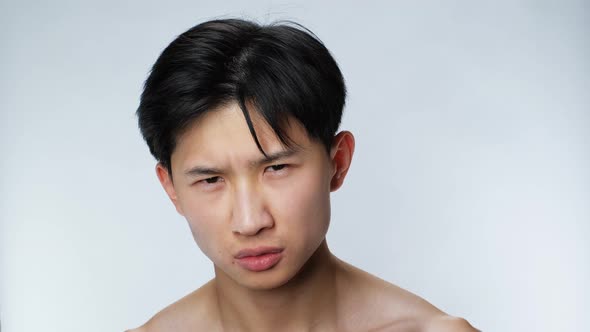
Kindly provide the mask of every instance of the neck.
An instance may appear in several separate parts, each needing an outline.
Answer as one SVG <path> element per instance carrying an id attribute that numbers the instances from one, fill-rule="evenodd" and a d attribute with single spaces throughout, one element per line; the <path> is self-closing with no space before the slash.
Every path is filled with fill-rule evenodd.
<path id="1" fill-rule="evenodd" d="M 330 254 L 325 239 L 316 251 L 295 277 L 282 286 L 267 290 L 255 290 L 249 289 L 219 277 L 217 269 L 215 286 L 221 320 L 224 325 L 224 330 L 257 331 L 306 331 L 317 329 L 335 328 L 337 303 L 336 274 L 336 259 Z"/>

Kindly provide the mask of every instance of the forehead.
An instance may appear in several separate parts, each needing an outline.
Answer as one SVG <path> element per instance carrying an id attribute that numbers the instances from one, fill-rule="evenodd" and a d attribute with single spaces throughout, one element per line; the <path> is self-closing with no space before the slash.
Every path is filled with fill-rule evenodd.
<path id="1" fill-rule="evenodd" d="M 208 112 L 199 117 L 183 134 L 178 137 L 175 149 L 171 157 L 172 164 L 174 169 L 179 169 L 195 162 L 224 163 L 246 163 L 254 159 L 258 159 L 262 156 L 249 129 L 244 115 L 237 103 L 231 103 Z M 281 143 L 274 131 L 257 112 L 249 112 L 256 135 L 263 149 L 267 154 L 286 150 L 285 146 Z M 284 129 L 287 136 L 293 141 L 294 145 L 304 150 L 315 148 L 306 131 L 299 121 L 290 118 Z"/>

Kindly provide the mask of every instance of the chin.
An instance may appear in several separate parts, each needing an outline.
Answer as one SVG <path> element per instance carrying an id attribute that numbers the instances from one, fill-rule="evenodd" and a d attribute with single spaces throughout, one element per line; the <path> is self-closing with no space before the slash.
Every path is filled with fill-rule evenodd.
<path id="1" fill-rule="evenodd" d="M 285 285 L 291 280 L 293 276 L 287 275 L 284 273 L 287 271 L 275 270 L 274 268 L 269 270 L 260 272 L 246 272 L 246 274 L 241 276 L 240 280 L 236 280 L 240 285 L 251 290 L 262 291 L 275 289 Z"/>
<path id="2" fill-rule="evenodd" d="M 241 285 L 242 286 L 250 290 L 257 291 L 266 291 L 273 290 L 279 288 L 285 284 L 287 282 L 269 282 L 253 281 L 255 282 L 246 283 L 242 282 Z"/>

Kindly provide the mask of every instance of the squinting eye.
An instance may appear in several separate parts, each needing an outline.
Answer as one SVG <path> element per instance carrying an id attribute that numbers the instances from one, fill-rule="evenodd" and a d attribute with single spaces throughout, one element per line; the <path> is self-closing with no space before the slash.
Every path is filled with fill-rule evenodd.
<path id="1" fill-rule="evenodd" d="M 277 165 L 273 165 L 268 167 L 267 169 L 269 169 L 273 171 L 279 171 L 283 169 L 288 165 L 285 164 L 281 164 Z"/>
<path id="2" fill-rule="evenodd" d="M 217 176 L 213 177 L 211 177 L 203 180 L 201 181 L 205 181 L 208 184 L 213 184 L 221 181 L 222 180 L 221 177 Z"/>

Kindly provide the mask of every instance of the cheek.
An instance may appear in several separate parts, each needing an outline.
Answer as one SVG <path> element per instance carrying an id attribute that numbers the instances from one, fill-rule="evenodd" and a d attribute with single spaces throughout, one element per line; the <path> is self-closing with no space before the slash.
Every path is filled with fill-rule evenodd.
<path id="1" fill-rule="evenodd" d="M 184 203 L 183 206 L 183 210 L 191 232 L 196 243 L 203 253 L 211 259 L 221 250 L 215 246 L 222 242 L 216 238 L 223 232 L 218 228 L 223 224 L 221 221 L 223 217 L 221 214 L 222 210 L 218 208 L 218 204 L 214 204 L 202 200 L 192 199 L 190 204 Z"/>
<path id="2" fill-rule="evenodd" d="M 277 211 L 285 218 L 278 218 L 286 221 L 286 226 L 290 235 L 301 234 L 306 234 L 300 239 L 308 239 L 323 238 L 328 229 L 330 217 L 330 196 L 329 188 L 323 173 L 317 172 L 303 172 L 289 184 L 281 194 L 274 197 L 280 198 L 280 207 Z"/>

